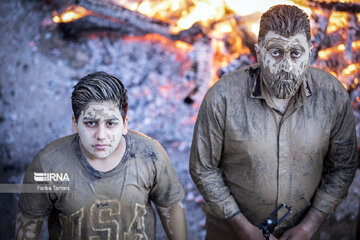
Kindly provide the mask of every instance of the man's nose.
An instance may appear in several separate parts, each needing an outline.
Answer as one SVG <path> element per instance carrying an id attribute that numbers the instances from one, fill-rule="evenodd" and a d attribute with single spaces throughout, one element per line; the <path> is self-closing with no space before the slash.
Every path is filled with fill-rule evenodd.
<path id="1" fill-rule="evenodd" d="M 286 56 L 285 56 L 283 60 L 281 62 L 280 69 L 286 72 L 291 72 L 293 69 L 292 63 L 290 57 Z"/>
<path id="2" fill-rule="evenodd" d="M 105 135 L 106 135 L 105 131 L 105 127 L 101 125 L 99 125 L 99 126 L 96 133 L 96 138 L 97 140 L 101 140 L 105 139 Z"/>

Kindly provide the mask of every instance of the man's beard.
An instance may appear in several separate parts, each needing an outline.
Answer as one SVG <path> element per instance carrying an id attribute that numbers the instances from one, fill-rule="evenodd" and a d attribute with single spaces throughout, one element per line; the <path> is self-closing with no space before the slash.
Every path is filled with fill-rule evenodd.
<path id="1" fill-rule="evenodd" d="M 267 87 L 277 98 L 282 99 L 287 99 L 295 95 L 301 84 L 303 79 L 304 74 L 303 74 L 298 77 L 297 77 L 290 73 L 284 72 L 283 71 L 279 73 L 274 75 L 269 73 L 263 75 L 264 81 L 264 82 Z"/>

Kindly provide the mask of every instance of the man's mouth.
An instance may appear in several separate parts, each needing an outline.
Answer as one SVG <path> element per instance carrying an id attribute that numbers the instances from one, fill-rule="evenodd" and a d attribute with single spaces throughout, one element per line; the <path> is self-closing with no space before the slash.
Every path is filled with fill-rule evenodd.
<path id="1" fill-rule="evenodd" d="M 295 80 L 295 76 L 294 78 L 293 74 L 285 72 L 281 72 L 277 74 L 277 79 L 280 81 L 286 81 L 288 82 L 293 81 Z"/>

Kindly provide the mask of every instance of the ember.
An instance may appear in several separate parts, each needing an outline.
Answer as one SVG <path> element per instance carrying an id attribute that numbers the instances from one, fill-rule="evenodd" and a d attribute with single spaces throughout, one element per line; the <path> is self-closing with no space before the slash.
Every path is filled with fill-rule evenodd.
<path id="1" fill-rule="evenodd" d="M 177 1 L 131 0 L 122 0 L 118 1 L 108 0 L 79 0 L 76 5 L 71 5 L 61 13 L 54 12 L 53 21 L 60 24 L 64 34 L 74 36 L 80 32 L 113 31 L 118 32 L 127 41 L 136 41 L 145 42 L 151 39 L 159 42 L 179 55 L 179 59 L 183 59 L 186 53 L 189 61 L 183 61 L 184 65 L 179 75 L 184 75 L 193 82 L 187 85 L 192 87 L 184 97 L 186 103 L 198 106 L 208 87 L 212 85 L 223 75 L 238 68 L 252 64 L 256 62 L 255 54 L 253 46 L 256 42 L 260 16 L 265 11 L 271 6 L 277 4 L 295 4 L 302 8 L 310 15 L 312 28 L 312 41 L 314 48 L 311 58 L 311 64 L 325 70 L 338 77 L 350 94 L 359 88 L 360 40 L 360 4 L 355 1 L 316 1 L 304 0 L 282 1 L 254 1 L 245 5 L 239 1 L 225 0 L 208 1 L 208 0 Z M 159 91 L 164 97 L 174 86 L 170 84 L 165 86 L 159 86 Z M 356 96 L 353 101 L 358 101 Z"/>
<path id="2" fill-rule="evenodd" d="M 287 1 L 263 1 L 254 1 L 246 6 L 238 1 L 225 0 L 209 1 L 205 0 L 179 1 L 175 4 L 171 1 L 154 1 L 150 0 L 138 1 L 123 0 L 119 1 L 104 0 L 100 1 L 86 0 L 80 0 L 78 6 L 70 5 L 61 15 L 55 12 L 53 20 L 58 23 L 65 23 L 87 16 L 103 17 L 119 23 L 134 24 L 135 29 L 139 27 L 132 18 L 112 14 L 111 8 L 115 6 L 127 9 L 127 13 L 136 13 L 133 17 L 139 16 L 138 21 L 146 23 L 153 20 L 155 30 L 145 29 L 144 35 L 151 33 L 159 34 L 171 39 L 178 39 L 178 46 L 180 41 L 194 44 L 199 38 L 199 34 L 209 36 L 212 50 L 212 67 L 211 79 L 200 83 L 210 86 L 218 80 L 216 72 L 241 56 L 251 54 L 249 63 L 255 62 L 253 45 L 256 41 L 256 35 L 258 31 L 258 22 L 261 14 L 254 11 L 255 8 L 264 11 L 272 5 L 284 3 L 288 4 L 292 2 L 302 7 L 311 16 L 315 26 L 313 30 L 315 49 L 312 59 L 313 64 L 334 73 L 341 78 L 341 72 L 347 64 L 357 62 L 352 59 L 353 52 L 357 58 L 360 43 L 351 32 L 351 21 L 357 26 L 360 18 L 359 7 L 354 1 L 344 1 L 340 3 L 328 1 L 303 1 L 299 0 Z M 341 68 L 324 67 L 321 61 L 327 60 L 337 53 L 345 54 L 347 60 L 344 64 L 340 64 Z M 194 26 L 194 24 L 200 24 L 200 29 L 192 33 L 187 32 L 184 38 L 183 34 Z M 339 40 L 338 35 L 342 36 Z"/>

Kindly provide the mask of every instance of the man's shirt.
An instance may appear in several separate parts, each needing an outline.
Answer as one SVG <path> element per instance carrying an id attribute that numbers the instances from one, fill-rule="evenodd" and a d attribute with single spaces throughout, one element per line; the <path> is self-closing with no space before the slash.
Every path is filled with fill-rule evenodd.
<path id="1" fill-rule="evenodd" d="M 239 70 L 225 76 L 216 83 L 207 93 L 200 108 L 194 132 L 190 160 L 190 172 L 205 201 L 203 208 L 207 215 L 207 229 L 214 234 L 218 233 L 230 236 L 234 233 L 223 219 L 230 218 L 241 211 L 253 225 L 260 225 L 281 202 L 292 207 L 292 214 L 280 226 L 279 233 L 299 222 L 311 206 L 325 213 L 332 213 L 344 197 L 353 179 L 357 167 L 356 152 L 356 139 L 353 114 L 348 94 L 340 82 L 333 76 L 321 70 L 309 67 L 306 78 L 296 95 L 290 101 L 287 109 L 283 114 L 277 110 L 260 78 L 260 70 L 257 64 L 245 69 Z M 284 213 L 285 209 L 277 214 L 280 218 Z"/>
<path id="2" fill-rule="evenodd" d="M 166 153 L 158 142 L 138 132 L 130 130 L 126 136 L 126 151 L 120 163 L 113 169 L 107 172 L 101 172 L 94 169 L 87 161 L 81 152 L 79 146 L 79 139 L 74 134 L 57 140 L 50 144 L 38 154 L 28 168 L 24 178 L 24 183 L 41 184 L 34 180 L 34 173 L 67 173 L 70 181 L 61 183 L 48 181 L 46 185 L 67 185 L 71 190 L 63 192 L 54 191 L 47 193 L 22 193 L 19 202 L 20 211 L 28 218 L 41 218 L 49 215 L 49 239 L 155 239 L 155 222 L 154 211 L 151 205 L 150 200 L 160 207 L 169 207 L 182 202 L 184 191 L 177 178 L 174 170 Z"/>

